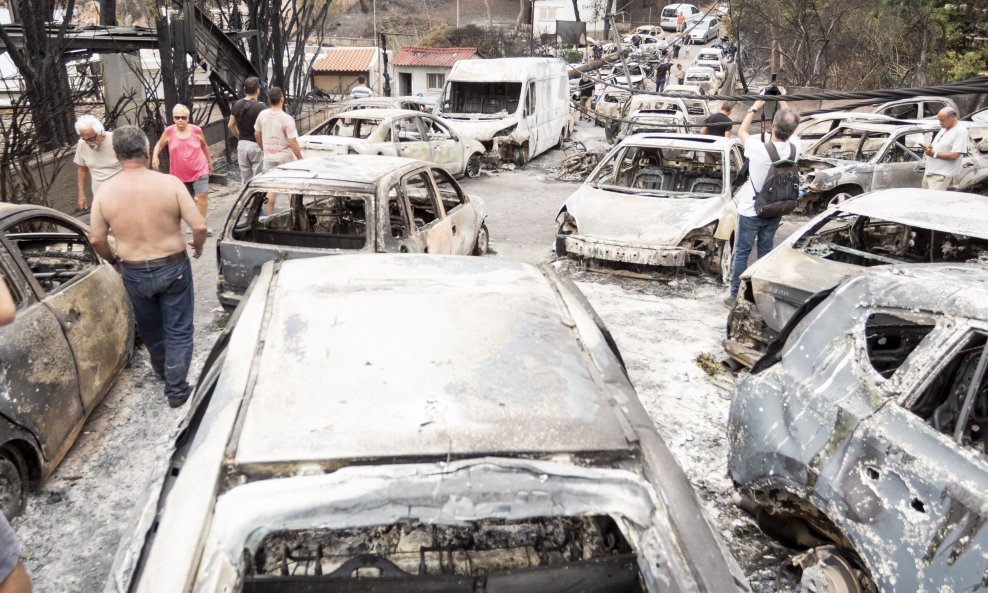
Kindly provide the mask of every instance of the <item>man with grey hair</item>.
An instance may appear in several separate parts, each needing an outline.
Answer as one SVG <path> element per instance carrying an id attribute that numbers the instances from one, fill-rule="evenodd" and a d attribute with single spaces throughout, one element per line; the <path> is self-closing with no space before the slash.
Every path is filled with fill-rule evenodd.
<path id="1" fill-rule="evenodd" d="M 113 147 L 123 170 L 102 185 L 94 198 L 90 223 L 92 243 L 99 255 L 117 267 L 132 303 L 139 333 L 149 352 L 153 370 L 165 383 L 165 395 L 171 408 L 180 406 L 189 398 L 190 388 L 187 377 L 192 358 L 194 297 L 192 271 L 181 226 L 183 220 L 191 228 L 193 258 L 201 257 L 207 231 L 205 221 L 184 184 L 176 177 L 148 169 L 150 154 L 148 139 L 137 126 L 124 126 L 115 131 Z M 115 238 L 116 254 L 110 247 L 107 237 L 111 229 Z"/>
<path id="2" fill-rule="evenodd" d="M 732 134 L 733 121 L 731 117 L 731 114 L 736 104 L 734 101 L 724 101 L 721 105 L 720 110 L 716 113 L 712 114 L 703 122 L 704 124 L 700 131 L 701 134 L 730 138 Z"/>
<path id="3" fill-rule="evenodd" d="M 74 162 L 78 167 L 77 174 L 77 207 L 79 212 L 85 211 L 87 207 L 86 182 L 87 174 L 92 177 L 92 191 L 94 195 L 102 183 L 120 172 L 121 166 L 114 153 L 112 145 L 112 132 L 106 131 L 98 118 L 88 114 L 79 117 L 75 124 L 76 131 L 80 138 L 77 144 Z"/>
<path id="4" fill-rule="evenodd" d="M 958 115 L 956 109 L 949 107 L 945 107 L 936 114 L 941 126 L 931 144 L 924 145 L 925 163 L 925 171 L 922 183 L 923 189 L 946 190 L 961 172 L 962 164 L 962 157 L 968 153 L 968 133 L 966 128 L 958 123 Z"/>
<path id="5" fill-rule="evenodd" d="M 766 101 L 760 100 L 755 102 L 740 125 L 738 134 L 748 161 L 748 179 L 738 191 L 735 198 L 738 212 L 738 221 L 735 233 L 734 252 L 731 274 L 730 296 L 725 299 L 726 306 L 732 307 L 739 289 L 740 275 L 746 270 L 750 253 L 757 243 L 757 258 L 765 257 L 771 250 L 782 217 L 765 218 L 758 215 L 755 210 L 755 197 L 767 181 L 773 162 L 767 147 L 768 141 L 773 143 L 781 160 L 796 161 L 799 155 L 799 143 L 789 141 L 799 123 L 799 116 L 787 108 L 787 103 L 781 100 L 772 122 L 770 137 L 763 133 L 751 134 L 750 129 L 756 113 L 764 107 Z M 785 89 L 779 86 L 780 94 L 785 95 Z"/>

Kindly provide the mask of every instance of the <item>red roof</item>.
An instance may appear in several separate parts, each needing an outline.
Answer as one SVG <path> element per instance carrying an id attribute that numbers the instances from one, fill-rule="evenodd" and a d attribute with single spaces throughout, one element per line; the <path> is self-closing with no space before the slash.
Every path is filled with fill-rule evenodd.
<path id="1" fill-rule="evenodd" d="M 321 54 L 313 64 L 312 70 L 316 72 L 368 72 L 378 50 L 373 47 L 332 47 L 323 49 Z"/>
<path id="2" fill-rule="evenodd" d="M 471 47 L 449 48 L 436 48 L 416 46 L 404 46 L 390 63 L 394 66 L 433 67 L 451 67 L 457 60 L 470 59 L 478 55 L 476 48 Z"/>

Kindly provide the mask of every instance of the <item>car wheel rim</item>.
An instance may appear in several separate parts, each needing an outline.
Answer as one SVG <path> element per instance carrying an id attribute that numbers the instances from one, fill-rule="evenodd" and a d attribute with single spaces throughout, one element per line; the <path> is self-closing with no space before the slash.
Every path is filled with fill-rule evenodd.
<path id="1" fill-rule="evenodd" d="M 731 271 L 733 260 L 733 251 L 730 241 L 725 241 L 720 251 L 720 258 L 719 263 L 721 280 L 725 285 L 731 281 Z"/>
<path id="2" fill-rule="evenodd" d="M 824 546 L 810 551 L 799 557 L 803 571 L 799 585 L 799 593 L 862 593 L 864 589 L 850 563 L 832 546 Z"/>
<path id="3" fill-rule="evenodd" d="M 469 177 L 474 178 L 479 175 L 481 166 L 479 154 L 475 154 L 470 156 L 466 168 L 466 175 Z"/>
<path id="4" fill-rule="evenodd" d="M 477 255 L 484 255 L 488 252 L 489 242 L 489 233 L 486 226 L 482 226 L 478 233 L 476 249 Z"/>

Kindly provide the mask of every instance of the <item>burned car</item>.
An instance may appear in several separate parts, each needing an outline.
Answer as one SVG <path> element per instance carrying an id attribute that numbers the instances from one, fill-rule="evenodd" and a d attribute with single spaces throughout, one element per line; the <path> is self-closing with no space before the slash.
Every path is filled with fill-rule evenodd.
<path id="1" fill-rule="evenodd" d="M 742 494 L 742 507 L 752 511 L 763 529 L 791 546 L 809 549 L 793 561 L 803 568 L 801 591 L 911 593 L 922 591 L 974 591 L 984 588 L 988 558 L 988 532 L 984 523 L 988 500 L 988 288 L 983 266 L 947 264 L 871 269 L 812 299 L 769 353 L 738 386 L 729 415 L 730 450 L 727 469 Z"/>
<path id="2" fill-rule="evenodd" d="M 458 135 L 443 121 L 432 115 L 405 110 L 383 109 L 364 109 L 338 114 L 298 139 L 303 157 L 354 154 L 398 156 L 432 162 L 444 168 L 454 175 L 475 177 L 480 174 L 481 158 L 486 148 L 476 140 Z"/>
<path id="3" fill-rule="evenodd" d="M 722 279 L 729 278 L 733 236 L 737 216 L 732 197 L 732 182 L 743 160 L 738 140 L 709 136 L 674 134 L 641 134 L 629 137 L 608 153 L 582 186 L 564 203 L 557 217 L 556 253 L 591 260 L 646 266 L 673 267 L 690 266 L 700 271 L 718 274 Z"/>
<path id="4" fill-rule="evenodd" d="M 684 99 L 644 94 L 637 94 L 629 97 L 622 105 L 617 119 L 609 122 L 605 129 L 605 139 L 610 143 L 615 143 L 630 135 L 647 132 L 690 133 L 693 129 L 690 125 L 699 125 L 706 117 L 706 113 L 694 113 Z"/>
<path id="5" fill-rule="evenodd" d="M 397 157 L 352 155 L 320 158 L 307 158 L 282 165 L 253 178 L 245 187 L 230 212 L 217 244 L 218 270 L 217 291 L 223 307 L 234 308 L 264 262 L 276 259 L 304 258 L 351 253 L 429 253 L 439 255 L 484 255 L 490 243 L 485 209 L 480 199 L 468 197 L 445 169 L 421 161 Z M 274 197 L 283 208 L 263 217 L 262 206 Z"/>
<path id="6" fill-rule="evenodd" d="M 966 193 L 904 188 L 874 192 L 844 201 L 814 219 L 791 235 L 771 252 L 748 268 L 742 276 L 738 296 L 728 318 L 728 333 L 724 346 L 731 358 L 750 367 L 776 338 L 798 309 L 814 293 L 833 287 L 843 279 L 868 267 L 915 263 L 982 262 L 988 270 L 988 197 Z"/>
<path id="7" fill-rule="evenodd" d="M 414 96 L 391 97 L 381 96 L 375 96 L 356 99 L 349 99 L 337 102 L 330 107 L 329 114 L 333 115 L 344 112 L 365 109 L 400 109 L 428 113 L 433 113 L 435 106 L 435 100 L 430 98 Z"/>
<path id="8" fill-rule="evenodd" d="M 727 592 L 747 589 L 738 569 L 706 519 L 702 505 L 638 399 L 610 334 L 577 288 L 548 269 L 494 258 L 357 255 L 267 263 L 204 369 L 194 397 L 194 412 L 169 461 L 158 468 L 116 557 L 106 591 L 230 592 L 345 591 L 502 591 L 525 592 L 696 591 Z"/>
<path id="9" fill-rule="evenodd" d="M 817 211 L 836 201 L 868 191 L 897 187 L 920 187 L 925 169 L 923 145 L 931 142 L 939 127 L 935 122 L 928 124 L 892 124 L 857 122 L 851 121 L 844 124 L 825 136 L 799 159 L 801 183 L 805 193 L 800 200 L 800 208 L 805 211 Z M 966 168 L 974 167 L 975 160 L 984 161 L 980 156 L 964 156 Z M 988 162 L 984 162 L 984 173 L 988 174 Z"/>
<path id="10" fill-rule="evenodd" d="M 45 207 L 1 204 L 0 215 L 0 271 L 17 307 L 14 322 L 0 328 L 0 511 L 11 517 L 21 512 L 29 486 L 39 484 L 53 472 L 79 435 L 88 417 L 100 403 L 131 356 L 134 337 L 134 316 L 120 275 L 99 257 L 88 240 L 88 229 L 73 218 Z"/>
<path id="11" fill-rule="evenodd" d="M 880 114 L 849 111 L 831 111 L 801 116 L 801 121 L 794 135 L 801 144 L 801 151 L 804 153 L 813 147 L 824 136 L 835 130 L 844 123 L 850 121 L 884 123 L 896 123 L 898 120 Z"/>
<path id="12" fill-rule="evenodd" d="M 939 111 L 946 107 L 959 111 L 956 103 L 948 97 L 928 96 L 920 96 L 897 100 L 885 103 L 876 107 L 874 113 L 888 116 L 895 119 L 906 120 L 929 119 L 935 119 Z"/>
<path id="13" fill-rule="evenodd" d="M 702 94 L 716 94 L 719 90 L 722 83 L 722 79 L 713 68 L 701 66 L 686 67 L 685 74 L 685 85 L 698 87 Z"/>

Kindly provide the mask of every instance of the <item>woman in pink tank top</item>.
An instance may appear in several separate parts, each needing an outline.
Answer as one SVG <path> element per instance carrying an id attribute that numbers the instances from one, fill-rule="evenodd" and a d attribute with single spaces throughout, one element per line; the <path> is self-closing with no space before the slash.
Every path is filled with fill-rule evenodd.
<path id="1" fill-rule="evenodd" d="M 154 148 L 152 159 L 152 167 L 157 171 L 160 165 L 159 154 L 167 146 L 169 154 L 169 173 L 177 177 L 184 183 L 195 200 L 200 213 L 205 218 L 208 207 L 208 191 L 209 175 L 213 170 L 209 147 L 199 126 L 189 123 L 190 110 L 182 104 L 176 104 L 172 111 L 173 125 L 167 126 Z"/>

